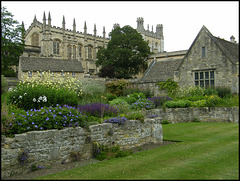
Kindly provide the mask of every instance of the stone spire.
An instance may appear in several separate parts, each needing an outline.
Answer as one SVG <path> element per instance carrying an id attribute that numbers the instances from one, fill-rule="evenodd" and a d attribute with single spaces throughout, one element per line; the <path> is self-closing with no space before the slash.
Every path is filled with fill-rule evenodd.
<path id="1" fill-rule="evenodd" d="M 84 34 L 87 34 L 87 27 L 86 22 L 85 20 L 84 27 Z"/>
<path id="2" fill-rule="evenodd" d="M 46 19 L 45 12 L 44 10 L 43 17 L 43 31 L 45 31 L 46 27 Z"/>
<path id="3" fill-rule="evenodd" d="M 21 29 L 22 28 L 21 30 L 22 42 L 24 42 L 25 32 L 24 22 L 22 21 Z"/>
<path id="4" fill-rule="evenodd" d="M 62 28 L 64 31 L 65 29 L 65 17 L 63 15 Z"/>
<path id="5" fill-rule="evenodd" d="M 76 32 L 76 26 L 75 19 L 74 17 L 73 24 L 73 32 Z"/>
<path id="6" fill-rule="evenodd" d="M 46 25 L 46 19 L 45 12 L 44 10 L 43 19 L 43 25 Z"/>
<path id="7" fill-rule="evenodd" d="M 36 16 L 35 14 L 33 22 L 35 25 L 37 21 Z"/>
<path id="8" fill-rule="evenodd" d="M 105 39 L 106 32 L 105 31 L 105 26 L 103 26 L 103 38 Z"/>
<path id="9" fill-rule="evenodd" d="M 49 10 L 48 21 L 48 26 L 51 27 L 51 19 L 50 12 Z"/>
<path id="10" fill-rule="evenodd" d="M 94 35 L 96 38 L 96 32 L 97 32 L 96 28 L 96 24 L 94 24 Z"/>

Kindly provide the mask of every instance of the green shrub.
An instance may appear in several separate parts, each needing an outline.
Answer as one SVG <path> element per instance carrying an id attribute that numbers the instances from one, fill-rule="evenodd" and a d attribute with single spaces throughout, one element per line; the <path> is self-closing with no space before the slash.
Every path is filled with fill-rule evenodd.
<path id="1" fill-rule="evenodd" d="M 139 121 L 144 122 L 145 117 L 143 113 L 144 112 L 138 111 L 136 112 L 128 112 L 128 113 L 124 115 L 128 120 L 141 120 Z"/>
<path id="2" fill-rule="evenodd" d="M 115 99 L 109 102 L 110 107 L 111 106 L 115 106 L 113 107 L 117 108 L 120 113 L 124 113 L 128 111 L 130 108 L 129 108 L 130 106 L 126 101 L 120 98 L 116 98 L 118 99 Z"/>
<path id="3" fill-rule="evenodd" d="M 174 95 L 179 88 L 178 83 L 172 80 L 174 79 L 170 78 L 165 81 L 156 83 L 156 85 L 159 85 L 159 90 L 167 91 L 168 95 Z"/>
<path id="4" fill-rule="evenodd" d="M 105 96 L 106 97 L 108 101 L 112 101 L 112 100 L 117 98 L 117 95 L 110 93 L 106 93 Z"/>
<path id="5" fill-rule="evenodd" d="M 220 86 L 218 87 L 216 87 L 216 91 L 219 93 L 217 94 L 220 98 L 231 97 L 231 88 L 230 87 Z"/>
<path id="6" fill-rule="evenodd" d="M 176 101 L 168 101 L 164 103 L 166 107 L 171 108 L 181 108 L 190 107 L 192 102 L 188 100 L 178 100 Z"/>
<path id="7" fill-rule="evenodd" d="M 204 100 L 205 98 L 205 96 L 190 96 L 192 97 L 188 97 L 184 98 L 185 100 L 194 101 Z"/>
<path id="8" fill-rule="evenodd" d="M 215 95 L 210 95 L 212 96 L 205 96 L 206 98 L 206 102 L 208 107 L 215 107 L 222 102 L 222 100 L 219 96 Z"/>
<path id="9" fill-rule="evenodd" d="M 205 100 L 197 100 L 199 101 L 195 101 L 191 103 L 191 107 L 207 107 L 207 101 Z"/>
<path id="10" fill-rule="evenodd" d="M 118 96 L 124 95 L 123 94 L 124 89 L 126 89 L 127 85 L 128 87 L 129 82 L 123 79 L 119 79 L 119 80 L 112 81 L 105 83 L 106 88 L 107 92 L 115 94 Z"/>
<path id="11" fill-rule="evenodd" d="M 204 95 L 210 96 L 211 95 L 218 95 L 218 91 L 214 88 L 209 87 L 204 90 Z"/>
<path id="12" fill-rule="evenodd" d="M 129 104 L 132 104 L 136 102 L 138 100 L 136 98 L 131 96 L 132 97 L 128 96 L 126 97 L 120 97 L 121 99 L 125 101 Z"/>
<path id="13" fill-rule="evenodd" d="M 124 96 L 125 96 L 135 93 L 142 93 L 144 94 L 146 98 L 152 97 L 153 95 L 152 90 L 151 92 L 150 88 L 146 87 L 147 88 L 143 87 L 139 87 L 141 88 L 135 87 L 131 87 L 131 85 L 129 86 L 125 89 L 124 88 L 123 95 Z"/>
<path id="14" fill-rule="evenodd" d="M 185 86 L 187 87 L 183 87 L 176 92 L 175 95 L 176 98 L 180 98 L 181 99 L 189 97 L 202 96 L 204 95 L 204 88 L 202 88 L 198 86 Z"/>
<path id="15" fill-rule="evenodd" d="M 1 94 L 7 92 L 9 86 L 7 82 L 5 77 L 3 76 L 5 75 L 1 75 Z"/>
<path id="16" fill-rule="evenodd" d="M 4 75 L 6 77 L 17 77 L 17 73 L 11 68 L 3 70 L 2 69 L 1 74 Z"/>
<path id="17" fill-rule="evenodd" d="M 56 104 L 69 105 L 76 106 L 78 103 L 78 98 L 77 93 L 66 88 L 47 87 L 43 85 L 38 85 L 23 83 L 25 84 L 18 84 L 17 88 L 9 92 L 8 93 L 8 104 L 13 104 L 17 105 L 18 108 L 21 108 L 25 110 L 34 109 L 38 109 L 44 106 L 55 106 Z"/>

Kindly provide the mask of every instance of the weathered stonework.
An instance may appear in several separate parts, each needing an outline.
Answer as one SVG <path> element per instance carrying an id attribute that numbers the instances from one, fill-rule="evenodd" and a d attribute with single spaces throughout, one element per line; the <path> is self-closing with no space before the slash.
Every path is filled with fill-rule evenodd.
<path id="1" fill-rule="evenodd" d="M 239 107 L 200 107 L 198 108 L 169 108 L 165 110 L 161 108 L 162 109 L 156 109 L 148 110 L 146 111 L 146 115 L 158 115 L 161 119 L 162 120 L 167 120 L 171 122 L 171 123 L 188 122 L 192 122 L 196 117 L 199 121 L 204 122 L 226 122 L 239 123 Z"/>
<path id="2" fill-rule="evenodd" d="M 69 163 L 70 159 L 70 152 L 76 152 L 80 153 L 82 159 L 88 159 L 93 157 L 93 143 L 96 142 L 102 145 L 112 146 L 119 145 L 121 149 L 130 149 L 134 147 L 143 145 L 143 144 L 152 142 L 155 143 L 161 143 L 163 140 L 163 136 L 162 127 L 160 123 L 160 119 L 154 118 L 156 119 L 145 119 L 144 124 L 137 120 L 131 120 L 122 125 L 107 123 L 89 126 L 89 132 L 84 128 L 79 127 L 73 128 L 68 128 L 60 130 L 32 131 L 21 134 L 16 134 L 14 138 L 7 138 L 4 136 L 1 137 L 1 177 L 3 178 L 18 173 L 23 173 L 29 170 L 32 164 L 36 164 L 38 166 L 48 166 L 52 164 L 60 164 L 64 161 Z M 29 157 L 27 160 L 28 162 L 22 166 L 18 161 L 18 157 L 22 151 L 27 150 Z"/>

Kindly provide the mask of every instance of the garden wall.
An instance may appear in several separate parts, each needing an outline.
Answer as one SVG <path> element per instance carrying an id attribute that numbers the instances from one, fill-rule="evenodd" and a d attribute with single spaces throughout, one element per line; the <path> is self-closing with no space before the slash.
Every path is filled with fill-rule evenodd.
<path id="1" fill-rule="evenodd" d="M 163 109 L 157 109 L 147 110 L 146 113 L 147 116 L 152 115 L 156 115 L 160 116 L 161 120 L 167 120 L 171 122 L 172 123 L 186 122 L 190 122 L 194 120 L 195 119 L 197 119 L 202 122 L 228 122 L 239 123 L 239 107 L 198 107 L 194 108 L 169 108 L 165 110 Z"/>
<path id="2" fill-rule="evenodd" d="M 23 173 L 29 170 L 32 165 L 48 167 L 52 164 L 60 164 L 64 161 L 65 162 L 71 161 L 70 154 L 72 152 L 79 153 L 82 159 L 88 159 L 93 157 L 93 143 L 96 142 L 102 145 L 114 146 L 119 145 L 121 149 L 130 149 L 134 147 L 143 145 L 143 144 L 152 142 L 157 143 L 163 142 L 163 137 L 162 126 L 158 117 L 154 119 L 145 119 L 144 124 L 137 120 L 130 120 L 121 125 L 109 123 L 104 123 L 102 124 L 89 126 L 89 132 L 84 128 L 79 127 L 73 128 L 67 128 L 60 130 L 32 131 L 21 134 L 16 134 L 14 138 L 7 138 L 4 136 L 1 137 L 1 177 L 3 178 L 18 173 Z M 18 162 L 18 157 L 23 150 L 28 150 L 28 156 L 27 162 L 22 165 Z"/>

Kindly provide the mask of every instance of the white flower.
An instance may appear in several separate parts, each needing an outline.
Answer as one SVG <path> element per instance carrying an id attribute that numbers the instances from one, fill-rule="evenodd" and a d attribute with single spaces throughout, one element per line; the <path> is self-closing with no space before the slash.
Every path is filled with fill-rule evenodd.
<path id="1" fill-rule="evenodd" d="M 13 102 L 16 103 L 16 101 Z"/>
<path id="2" fill-rule="evenodd" d="M 36 102 L 36 98 L 33 98 L 33 102 Z"/>
<path id="3" fill-rule="evenodd" d="M 24 93 L 24 95 L 27 95 L 27 93 Z"/>
<path id="4" fill-rule="evenodd" d="M 22 96 L 20 94 L 19 98 L 22 99 Z"/>
<path id="5" fill-rule="evenodd" d="M 40 102 L 40 100 L 36 101 L 39 102 Z"/>
<path id="6" fill-rule="evenodd" d="M 39 101 L 42 100 L 42 96 L 41 95 L 38 99 Z"/>
<path id="7" fill-rule="evenodd" d="M 10 88 L 9 87 L 8 91 L 12 91 L 14 89 Z"/>
<path id="8" fill-rule="evenodd" d="M 43 96 L 43 102 L 47 102 L 47 97 L 45 96 Z"/>

